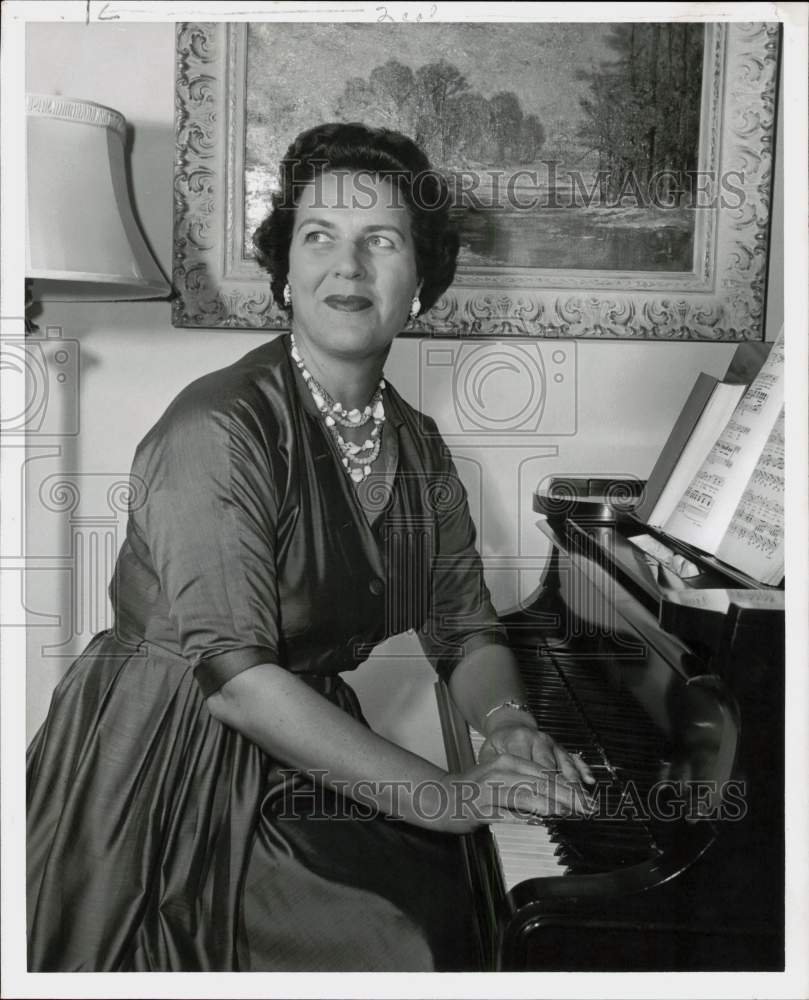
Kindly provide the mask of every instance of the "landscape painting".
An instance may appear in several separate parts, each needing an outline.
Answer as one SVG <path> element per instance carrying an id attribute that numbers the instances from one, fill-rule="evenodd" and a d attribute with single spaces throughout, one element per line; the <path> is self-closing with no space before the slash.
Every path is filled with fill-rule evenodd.
<path id="1" fill-rule="evenodd" d="M 252 249 L 252 234 L 268 211 L 280 160 L 297 133 L 322 121 L 356 121 L 396 129 L 414 138 L 447 179 L 449 206 L 460 228 L 461 248 L 455 281 L 435 306 L 405 330 L 403 335 L 472 338 L 597 338 L 734 341 L 763 339 L 780 32 L 776 22 L 508 23 L 279 23 L 179 23 L 177 29 L 173 323 L 178 326 L 286 329 L 289 318 L 274 304 Z"/>
<path id="2" fill-rule="evenodd" d="M 250 253 L 250 234 L 265 214 L 278 163 L 292 138 L 304 127 L 325 121 L 359 121 L 404 132 L 423 147 L 433 166 L 447 176 L 461 234 L 460 265 L 624 270 L 687 271 L 693 266 L 694 210 L 688 200 L 697 164 L 705 32 L 702 24 L 253 24 L 247 34 L 245 252 Z"/>

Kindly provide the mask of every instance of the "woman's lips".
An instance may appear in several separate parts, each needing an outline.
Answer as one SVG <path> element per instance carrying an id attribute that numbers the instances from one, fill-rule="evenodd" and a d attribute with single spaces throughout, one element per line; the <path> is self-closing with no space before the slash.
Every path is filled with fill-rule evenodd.
<path id="1" fill-rule="evenodd" d="M 372 304 L 370 300 L 361 296 L 347 296 L 331 295 L 324 300 L 327 305 L 332 308 L 340 311 L 355 312 L 370 308 Z"/>

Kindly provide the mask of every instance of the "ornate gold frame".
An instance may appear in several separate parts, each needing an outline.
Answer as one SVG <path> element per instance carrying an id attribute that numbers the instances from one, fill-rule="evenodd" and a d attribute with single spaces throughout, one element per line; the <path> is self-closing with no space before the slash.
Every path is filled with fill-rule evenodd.
<path id="1" fill-rule="evenodd" d="M 452 287 L 411 333 L 421 335 L 469 337 L 615 338 L 730 341 L 762 339 L 763 333 L 779 37 L 777 23 L 710 23 L 706 27 L 699 165 L 708 177 L 733 176 L 735 186 L 744 192 L 739 204 L 719 204 L 698 212 L 693 270 L 680 273 L 531 269 L 511 267 L 461 267 Z M 174 255 L 173 279 L 176 291 L 172 318 L 175 326 L 285 329 L 288 320 L 271 302 L 267 276 L 243 252 L 243 192 L 244 108 L 247 27 L 245 23 L 180 23 L 177 30 Z"/>

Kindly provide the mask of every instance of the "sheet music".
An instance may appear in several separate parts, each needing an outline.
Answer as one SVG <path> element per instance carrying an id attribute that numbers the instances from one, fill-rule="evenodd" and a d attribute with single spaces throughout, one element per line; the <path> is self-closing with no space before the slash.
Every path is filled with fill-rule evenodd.
<path id="1" fill-rule="evenodd" d="M 648 523 L 655 527 L 663 527 L 674 512 L 681 497 L 704 461 L 715 441 L 717 433 L 735 411 L 744 393 L 744 386 L 719 382 L 715 387 L 714 391 L 692 433 L 648 519 Z"/>
<path id="2" fill-rule="evenodd" d="M 730 607 L 731 602 L 744 609 L 771 610 L 784 610 L 784 590 L 737 589 L 729 588 L 698 588 L 700 589 L 669 590 L 665 591 L 665 602 L 688 608 L 725 615 Z"/>
<path id="3" fill-rule="evenodd" d="M 769 568 L 778 549 L 778 524 L 783 522 L 783 432 L 784 356 L 782 331 L 759 374 L 742 397 L 726 426 L 664 527 L 670 534 L 707 552 L 716 553 L 731 525 L 736 527 L 723 560 L 741 568 L 737 558 L 753 551 L 770 552 Z M 772 525 L 772 531 L 765 531 L 762 525 Z"/>
<path id="4" fill-rule="evenodd" d="M 783 406 L 739 504 L 734 513 L 725 538 L 716 552 L 717 557 L 765 583 L 777 583 L 783 574 L 785 463 L 784 410 Z"/>

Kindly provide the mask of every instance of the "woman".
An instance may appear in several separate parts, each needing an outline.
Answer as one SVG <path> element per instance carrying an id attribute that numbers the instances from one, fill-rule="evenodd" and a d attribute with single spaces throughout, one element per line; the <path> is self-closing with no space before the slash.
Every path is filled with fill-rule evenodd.
<path id="1" fill-rule="evenodd" d="M 576 791 L 591 778 L 585 766 L 537 730 L 482 579 L 465 495 L 434 424 L 407 405 L 382 376 L 391 342 L 410 317 L 431 307 L 453 278 L 458 238 L 449 226 L 444 186 L 413 142 L 393 132 L 332 123 L 302 133 L 288 151 L 272 213 L 255 235 L 260 261 L 271 270 L 273 297 L 290 314 L 293 333 L 257 348 L 233 365 L 198 379 L 179 394 L 136 450 L 132 474 L 146 485 L 146 500 L 132 511 L 111 587 L 116 627 L 95 637 L 56 689 L 49 716 L 29 749 L 29 962 L 31 970 L 414 970 L 474 968 L 457 835 L 505 813 L 508 804 L 545 814 L 580 808 Z M 454 775 L 372 733 L 340 672 L 355 667 L 378 641 L 412 627 L 468 722 L 488 737 L 480 766 Z"/>

